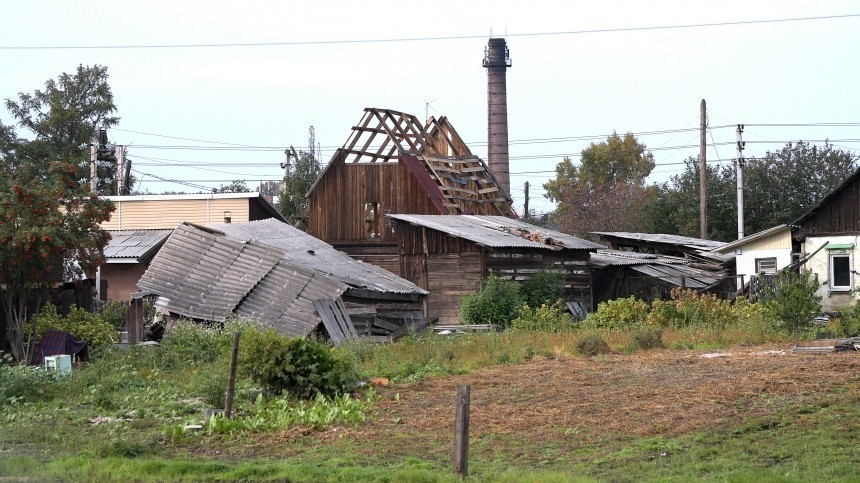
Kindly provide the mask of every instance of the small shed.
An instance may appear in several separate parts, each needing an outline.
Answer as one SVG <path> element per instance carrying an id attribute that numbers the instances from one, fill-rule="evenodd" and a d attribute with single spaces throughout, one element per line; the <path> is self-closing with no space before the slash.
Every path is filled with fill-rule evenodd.
<path id="1" fill-rule="evenodd" d="M 398 273 L 398 249 L 392 228 L 385 218 L 386 214 L 448 215 L 459 214 L 501 216 L 516 218 L 509 195 L 500 186 L 483 161 L 472 153 L 446 117 L 430 118 L 424 125 L 413 115 L 389 109 L 366 108 L 363 117 L 353 128 L 344 145 L 335 152 L 331 160 L 308 193 L 308 233 L 356 257 Z"/>
<path id="2" fill-rule="evenodd" d="M 151 229 L 149 230 L 117 230 L 109 231 L 111 238 L 104 249 L 105 264 L 99 268 L 98 275 L 100 286 L 99 293 L 101 300 L 114 300 L 127 301 L 131 298 L 131 294 L 137 291 L 137 282 L 146 270 L 149 263 L 173 231 L 169 229 Z"/>
<path id="3" fill-rule="evenodd" d="M 423 320 L 423 301 L 426 291 L 380 268 L 351 258 L 347 255 L 285 223 L 271 219 L 253 222 L 204 226 L 185 223 L 179 225 L 161 249 L 138 284 L 142 292 L 159 296 L 156 305 L 176 315 L 204 321 L 224 321 L 231 313 L 256 319 L 290 336 L 305 336 L 322 324 L 335 343 L 354 334 L 385 335 L 400 328 Z"/>
<path id="4" fill-rule="evenodd" d="M 483 278 L 491 274 L 523 281 L 539 270 L 557 269 L 565 271 L 565 301 L 578 302 L 587 310 L 591 309 L 591 275 L 589 265 L 589 254 L 602 246 L 570 235 L 502 216 L 456 215 L 420 215 L 392 214 L 386 216 L 392 223 L 393 233 L 400 250 L 400 272 L 402 276 L 430 292 L 427 301 L 427 316 L 438 317 L 441 324 L 459 324 L 460 298 L 464 295 L 476 293 Z"/>

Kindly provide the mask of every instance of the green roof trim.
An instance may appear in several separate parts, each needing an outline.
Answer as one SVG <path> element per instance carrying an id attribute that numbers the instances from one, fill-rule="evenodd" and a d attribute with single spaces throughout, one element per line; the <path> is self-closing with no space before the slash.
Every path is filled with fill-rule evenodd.
<path id="1" fill-rule="evenodd" d="M 829 244 L 825 247 L 827 251 L 828 250 L 847 250 L 852 249 L 856 246 L 855 245 L 854 243 L 845 243 L 841 244 Z"/>

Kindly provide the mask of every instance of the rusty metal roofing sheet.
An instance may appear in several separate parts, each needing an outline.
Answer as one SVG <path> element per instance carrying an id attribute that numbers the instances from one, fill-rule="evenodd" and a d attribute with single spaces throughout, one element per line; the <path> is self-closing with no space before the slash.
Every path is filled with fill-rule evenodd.
<path id="1" fill-rule="evenodd" d="M 435 230 L 472 241 L 478 244 L 494 248 L 531 248 L 548 250 L 577 249 L 595 250 L 604 246 L 564 233 L 547 229 L 518 220 L 501 216 L 455 215 L 410 215 L 390 214 L 386 217 Z"/>
<path id="2" fill-rule="evenodd" d="M 235 240 L 260 242 L 266 245 L 279 249 L 282 258 L 290 263 L 313 270 L 332 280 L 344 283 L 351 287 L 366 289 L 378 292 L 397 293 L 426 294 L 427 292 L 416 285 L 380 267 L 354 259 L 323 241 L 285 223 L 271 219 L 251 222 L 222 224 L 210 224 L 211 228 L 221 231 Z"/>
<path id="3" fill-rule="evenodd" d="M 280 260 L 279 250 L 260 244 L 242 243 L 219 234 L 182 223 L 169 238 L 138 283 L 142 291 L 156 293 L 162 297 L 162 305 L 171 311 L 187 317 L 210 320 L 224 321 L 248 293 Z"/>
<path id="4" fill-rule="evenodd" d="M 657 265 L 649 264 L 632 266 L 630 268 L 636 271 L 659 279 L 665 282 L 678 286 L 685 286 L 689 288 L 705 288 L 721 280 L 719 274 L 708 274 L 684 265 Z"/>
<path id="5" fill-rule="evenodd" d="M 118 230 L 114 231 L 109 231 L 111 238 L 104 249 L 104 256 L 109 262 L 125 262 L 127 263 L 141 261 L 140 258 L 149 255 L 161 245 L 173 231 L 171 230 Z M 128 260 L 115 260 L 117 259 L 130 259 Z"/>
<path id="6" fill-rule="evenodd" d="M 592 265 L 601 268 L 608 266 L 623 266 L 647 264 L 652 263 L 671 264 L 673 265 L 690 263 L 686 259 L 679 257 L 652 254 L 610 249 L 600 249 L 596 252 L 591 254 L 589 260 Z"/>

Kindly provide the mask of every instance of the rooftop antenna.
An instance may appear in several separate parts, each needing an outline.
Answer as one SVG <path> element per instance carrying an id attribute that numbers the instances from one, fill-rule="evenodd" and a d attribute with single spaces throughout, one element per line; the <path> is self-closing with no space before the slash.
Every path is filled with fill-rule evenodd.
<path id="1" fill-rule="evenodd" d="M 432 108 L 432 103 L 438 100 L 439 99 L 434 99 L 430 101 L 428 101 L 425 97 L 425 121 L 429 119 L 429 109 Z M 436 112 L 437 112 L 434 107 L 433 109 L 435 113 Z"/>

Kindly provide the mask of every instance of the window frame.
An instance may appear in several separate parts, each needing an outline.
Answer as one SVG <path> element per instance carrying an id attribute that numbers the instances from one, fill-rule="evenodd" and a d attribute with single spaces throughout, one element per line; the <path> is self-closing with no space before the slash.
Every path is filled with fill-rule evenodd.
<path id="1" fill-rule="evenodd" d="M 852 267 L 852 257 L 851 253 L 830 253 L 828 261 L 829 281 L 829 289 L 833 292 L 848 292 L 853 290 L 854 278 Z M 838 258 L 841 259 L 847 259 L 848 265 L 848 285 L 835 285 L 835 281 L 834 260 Z"/>
<path id="2" fill-rule="evenodd" d="M 777 265 L 777 257 L 765 257 L 761 258 L 754 258 L 755 269 L 755 273 L 758 274 L 763 273 L 768 275 L 772 275 L 776 274 L 778 270 Z M 760 268 L 760 263 L 767 261 L 772 261 L 773 271 L 767 271 Z"/>

